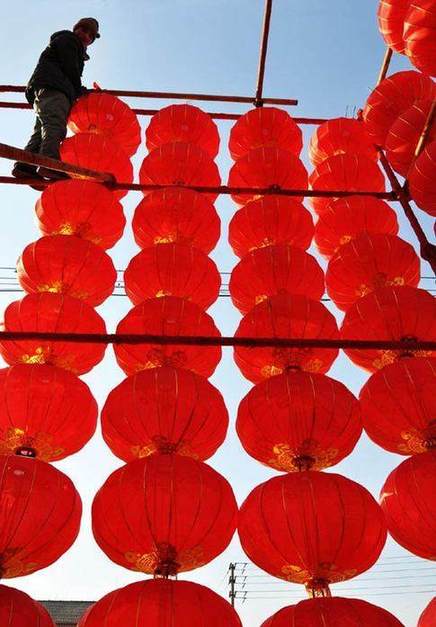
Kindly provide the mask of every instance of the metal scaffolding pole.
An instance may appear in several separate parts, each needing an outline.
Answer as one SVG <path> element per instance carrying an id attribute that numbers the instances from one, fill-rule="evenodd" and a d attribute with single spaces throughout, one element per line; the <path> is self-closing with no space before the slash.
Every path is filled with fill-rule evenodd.
<path id="1" fill-rule="evenodd" d="M 0 342 L 33 340 L 42 341 L 52 341 L 106 344 L 134 344 L 185 345 L 208 346 L 220 346 L 224 347 L 233 346 L 258 347 L 303 348 L 351 349 L 399 350 L 409 354 L 414 350 L 436 350 L 436 341 L 407 338 L 403 340 L 390 340 L 326 339 L 259 337 L 207 336 L 169 336 L 146 334 L 111 334 L 67 333 L 23 331 L 1 331 L 0 336 Z"/>
<path id="2" fill-rule="evenodd" d="M 184 100 L 194 100 L 208 102 L 222 102 L 237 103 L 254 104 L 254 98 L 250 96 L 246 96 L 211 94 L 204 94 L 169 92 L 143 91 L 117 90 L 109 89 L 98 89 L 94 93 L 106 93 L 120 97 L 127 97 L 157 99 Z M 269 104 L 275 104 L 285 106 L 295 106 L 299 103 L 297 99 L 279 98 L 269 98 L 263 98 L 263 102 Z M 26 88 L 24 86 L 0 85 L 0 93 L 24 93 Z M 94 91 L 90 90 L 91 94 Z"/>

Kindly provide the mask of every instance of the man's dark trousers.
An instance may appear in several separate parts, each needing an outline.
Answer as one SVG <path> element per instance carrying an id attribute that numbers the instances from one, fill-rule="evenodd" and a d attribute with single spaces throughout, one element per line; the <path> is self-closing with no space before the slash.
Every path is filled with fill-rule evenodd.
<path id="1" fill-rule="evenodd" d="M 25 147 L 28 151 L 57 159 L 60 159 L 59 150 L 60 144 L 66 135 L 67 125 L 67 119 L 70 111 L 71 105 L 69 98 L 61 91 L 49 88 L 40 88 L 35 91 L 34 109 L 36 114 L 36 121 L 33 133 L 29 141 Z"/>

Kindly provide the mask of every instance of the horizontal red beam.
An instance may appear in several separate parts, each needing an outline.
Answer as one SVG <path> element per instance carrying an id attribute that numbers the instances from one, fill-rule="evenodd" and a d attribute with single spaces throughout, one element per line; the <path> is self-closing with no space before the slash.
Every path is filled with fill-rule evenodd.
<path id="1" fill-rule="evenodd" d="M 260 337 L 204 336 L 169 336 L 142 334 L 100 334 L 78 333 L 30 332 L 2 331 L 0 335 L 0 342 L 21 340 L 56 341 L 107 344 L 141 344 L 219 346 L 273 347 L 294 348 L 319 348 L 338 349 L 342 348 L 400 350 L 404 351 L 419 350 L 436 350 L 436 341 L 424 340 L 401 340 L 397 341 L 387 340 L 357 340 L 335 339 L 315 339 Z"/>
<path id="2" fill-rule="evenodd" d="M 214 193 L 226 195 L 233 194 L 255 194 L 260 196 L 267 195 L 314 197 L 345 197 L 353 195 L 364 196 L 370 196 L 392 201 L 399 200 L 394 192 L 356 191 L 334 190 L 324 191 L 303 189 L 299 190 L 275 188 L 245 188 L 222 186 L 213 187 L 211 186 L 196 186 L 186 185 L 182 186 L 160 185 L 150 185 L 119 183 L 115 184 L 105 184 L 109 189 L 118 190 L 141 191 L 154 191 L 166 188 L 177 187 L 181 187 L 202 193 Z M 47 186 L 53 183 L 48 181 L 42 182 L 38 179 L 16 179 L 12 177 L 0 176 L 0 184 L 27 185 Z"/>
<path id="3" fill-rule="evenodd" d="M 210 112 L 206 112 L 212 119 L 231 120 L 238 120 L 244 113 L 230 113 Z M 308 124 L 319 125 L 328 121 L 328 118 L 292 117 L 293 121 L 298 124 Z M 32 107 L 29 103 L 21 102 L 12 102 L 0 101 L 0 108 L 21 109 L 32 109 Z M 159 112 L 159 109 L 153 109 L 133 108 L 132 110 L 136 115 L 152 116 Z"/>
<path id="4" fill-rule="evenodd" d="M 213 102 L 233 102 L 238 103 L 255 104 L 256 98 L 249 96 L 226 95 L 168 92 L 142 91 L 116 90 L 105 89 L 96 91 L 96 93 L 104 92 L 115 96 L 124 97 L 168 99 L 175 100 L 193 100 Z M 275 98 L 266 98 L 262 97 L 261 102 L 267 104 L 277 104 L 287 106 L 296 106 L 299 101 L 295 99 Z M 0 85 L 0 92 L 5 93 L 25 93 L 26 86 Z"/>

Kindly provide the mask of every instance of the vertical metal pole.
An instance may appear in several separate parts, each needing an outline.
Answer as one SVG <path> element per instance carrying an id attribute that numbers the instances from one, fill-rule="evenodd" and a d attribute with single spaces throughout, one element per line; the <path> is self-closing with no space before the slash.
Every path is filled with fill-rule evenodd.
<path id="1" fill-rule="evenodd" d="M 380 162 L 391 184 L 393 190 L 397 193 L 399 201 L 410 224 L 420 244 L 420 253 L 422 258 L 428 261 L 434 272 L 436 273 L 436 246 L 428 241 L 424 232 L 410 205 L 407 193 L 401 186 L 386 157 L 382 149 L 379 149 Z"/>
<path id="2" fill-rule="evenodd" d="M 379 74 L 377 82 L 378 86 L 385 78 L 389 67 L 393 52 L 391 48 L 387 47 L 382 64 Z"/>
<path id="3" fill-rule="evenodd" d="M 236 596 L 235 587 L 236 580 L 235 579 L 235 570 L 236 564 L 234 563 L 230 563 L 229 568 L 229 573 L 230 573 L 228 582 L 230 586 L 229 596 L 232 607 L 236 606 L 235 605 L 235 600 Z"/>
<path id="4" fill-rule="evenodd" d="M 265 0 L 265 7 L 261 45 L 260 50 L 258 71 L 257 84 L 254 106 L 259 107 L 263 105 L 262 96 L 265 71 L 265 67 L 268 43 L 269 32 L 272 7 L 272 0 Z"/>

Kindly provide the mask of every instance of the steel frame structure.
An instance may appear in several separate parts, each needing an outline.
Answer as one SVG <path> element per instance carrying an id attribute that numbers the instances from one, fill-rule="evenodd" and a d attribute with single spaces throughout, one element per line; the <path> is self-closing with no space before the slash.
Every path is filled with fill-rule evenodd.
<path id="1" fill-rule="evenodd" d="M 436 350 L 436 342 L 405 339 L 398 341 L 376 340 L 313 339 L 229 337 L 133 335 L 109 334 L 90 334 L 11 332 L 0 332 L 0 341 L 24 340 L 36 339 L 40 340 L 122 344 L 138 344 L 142 343 L 200 345 L 278 347 L 292 348 L 297 347 L 341 348 L 401 350 L 407 352 L 414 350 Z M 254 188 L 183 186 L 198 192 L 214 192 L 220 194 L 244 194 L 297 196 L 310 197 L 342 197 L 352 195 L 365 195 L 399 202 L 418 240 L 422 258 L 428 261 L 436 274 L 436 246 L 429 242 L 411 206 L 406 184 L 402 187 L 382 150 L 378 147 L 381 164 L 392 187 L 392 191 L 384 192 L 365 191 L 361 192 L 351 192 L 343 190 L 327 191 L 282 189 L 275 186 L 265 189 Z M 260 107 L 266 104 L 293 106 L 299 104 L 297 99 L 264 97 L 263 91 L 272 9 L 272 0 L 265 0 L 265 7 L 259 54 L 259 58 L 255 96 L 242 96 L 143 91 L 111 90 L 98 90 L 117 96 L 152 99 L 188 100 L 249 104 Z M 153 191 L 169 185 L 145 185 L 116 182 L 113 174 L 91 170 L 25 151 L 0 142 L 0 157 L 45 167 L 102 183 L 112 189 L 138 191 Z M 424 146 L 435 117 L 435 106 L 432 106 L 415 150 L 416 158 Z M 2 176 L 0 184 L 35 185 L 42 187 L 52 184 L 33 179 L 17 179 Z M 377 84 L 386 77 L 393 52 L 387 48 L 379 74 Z M 25 86 L 0 85 L 0 93 L 24 93 Z M 0 102 L 0 108 L 27 109 L 32 107 L 26 103 Z M 322 124 L 327 119 L 319 118 L 295 118 L 295 122 L 303 124 Z M 237 119 L 242 114 L 224 113 L 209 113 L 215 119 Z M 139 115 L 152 115 L 158 110 L 150 109 L 133 109 Z"/>

